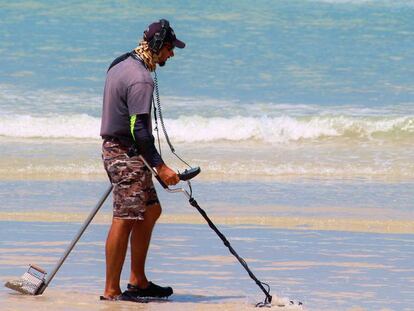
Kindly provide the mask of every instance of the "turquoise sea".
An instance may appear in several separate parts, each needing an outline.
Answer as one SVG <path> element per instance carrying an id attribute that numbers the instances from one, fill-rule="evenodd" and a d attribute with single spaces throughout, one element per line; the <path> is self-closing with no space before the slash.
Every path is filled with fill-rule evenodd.
<path id="1" fill-rule="evenodd" d="M 0 14 L 0 76 L 0 144 L 4 155 L 1 160 L 0 175 L 9 177 L 19 171 L 38 177 L 55 173 L 85 177 L 102 172 L 97 149 L 103 85 L 108 64 L 117 56 L 134 48 L 148 24 L 162 17 L 169 19 L 179 37 L 188 43 L 185 49 L 176 51 L 176 55 L 166 67 L 158 71 L 163 109 L 170 136 L 190 160 L 203 166 L 206 175 L 222 176 L 238 167 L 235 173 L 275 178 L 362 178 L 388 180 L 412 180 L 414 169 L 413 47 L 413 1 L 362 1 L 256 1 L 218 1 L 196 2 L 181 1 L 149 3 L 132 1 L 113 2 L 107 1 L 30 1 L 2 2 Z M 21 145 L 29 154 L 22 153 Z"/>
<path id="2" fill-rule="evenodd" d="M 175 49 L 175 57 L 157 71 L 165 124 L 178 154 L 192 164 L 201 166 L 202 172 L 193 183 L 194 195 L 206 210 L 229 228 L 236 238 L 247 234 L 239 224 L 254 225 L 260 217 L 268 227 L 263 227 L 266 243 L 274 244 L 264 258 L 271 267 L 271 282 L 278 293 L 303 301 L 308 310 L 410 310 L 414 270 L 406 263 L 412 252 L 411 242 L 414 226 L 414 1 L 368 0 L 232 1 L 6 1 L 0 0 L 0 216 L 1 228 L 27 228 L 63 222 L 70 228 L 90 210 L 106 187 L 107 179 L 101 163 L 99 133 L 103 86 L 107 68 L 113 59 L 136 46 L 148 24 L 161 18 L 168 18 L 178 37 L 188 44 L 184 50 Z M 195 213 L 180 196 L 167 194 L 158 189 L 167 223 L 162 225 L 162 234 L 180 223 L 186 224 L 184 235 L 193 231 Z M 324 257 L 336 250 L 334 239 L 351 239 L 354 247 L 344 250 L 344 257 L 356 261 L 357 269 L 348 260 L 345 267 Z M 162 154 L 171 167 L 182 170 L 184 166 L 171 156 L 163 138 Z M 302 263 L 291 243 L 318 255 Z M 18 243 L 4 229 L 0 233 L 4 251 Z M 294 277 L 278 284 L 279 272 L 292 271 Z M 181 290 L 188 291 L 191 282 L 178 274 Z M 393 253 L 404 260 L 400 272 L 393 263 Z M 1 273 L 13 265 L 0 255 Z M 328 286 L 333 279 L 343 282 L 340 288 Z M 379 275 L 359 271 L 361 267 L 377 271 Z M 103 277 L 101 267 L 94 272 L 99 280 Z M 101 213 L 110 215 L 109 201 Z M 255 256 L 261 258 L 260 245 L 256 245 Z M 334 273 L 339 265 L 344 269 L 339 276 Z M 215 289 L 211 278 L 208 294 Z M 319 237 L 310 249 L 311 237 Z M 56 285 L 65 287 L 68 283 L 59 280 Z M 49 233 L 43 228 L 45 243 Z M 202 282 L 202 276 L 198 275 L 195 282 Z"/>

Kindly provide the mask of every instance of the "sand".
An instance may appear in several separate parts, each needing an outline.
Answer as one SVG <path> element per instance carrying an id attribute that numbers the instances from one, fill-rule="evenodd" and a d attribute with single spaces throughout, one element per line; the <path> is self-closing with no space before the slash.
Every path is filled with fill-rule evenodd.
<path id="1" fill-rule="evenodd" d="M 410 234 L 371 233 L 301 229 L 290 229 L 244 224 L 219 224 L 220 228 L 259 279 L 269 284 L 275 302 L 302 301 L 304 306 L 275 309 L 299 310 L 409 310 L 414 301 L 412 294 L 414 287 L 414 271 L 412 264 L 414 245 Z M 90 226 L 42 297 L 28 297 L 17 294 L 5 288 L 0 288 L 1 310 L 137 310 L 253 310 L 256 303 L 264 300 L 264 295 L 214 233 L 204 224 L 164 223 L 156 227 L 149 255 L 147 269 L 149 277 L 158 284 L 172 285 L 175 293 L 168 302 L 142 305 L 122 302 L 102 302 L 98 299 L 104 284 L 104 244 L 108 224 L 94 223 Z M 1 283 L 23 275 L 29 263 L 35 263 L 50 272 L 79 226 L 77 222 L 11 222 L 1 221 L 0 266 Z M 128 280 L 128 256 L 120 282 L 124 288 Z"/>

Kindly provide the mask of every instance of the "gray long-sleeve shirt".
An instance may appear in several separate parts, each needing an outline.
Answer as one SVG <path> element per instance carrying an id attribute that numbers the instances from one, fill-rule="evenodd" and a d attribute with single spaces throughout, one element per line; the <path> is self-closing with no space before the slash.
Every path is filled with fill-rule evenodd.
<path id="1" fill-rule="evenodd" d="M 139 148 L 140 144 L 137 140 L 143 139 L 150 140 L 142 143 L 141 145 L 148 149 L 152 149 L 149 153 L 142 149 L 141 152 L 147 154 L 148 161 L 155 166 L 163 162 L 162 161 L 153 143 L 152 137 L 151 118 L 151 107 L 154 85 L 154 83 L 150 74 L 142 62 L 131 56 L 118 63 L 108 71 L 105 84 L 103 100 L 103 109 L 100 135 L 103 137 L 113 137 L 119 139 L 121 143 L 127 146 L 131 146 L 136 142 Z M 147 129 L 143 128 L 142 118 L 136 118 L 140 115 L 147 115 L 149 119 L 145 122 Z"/>

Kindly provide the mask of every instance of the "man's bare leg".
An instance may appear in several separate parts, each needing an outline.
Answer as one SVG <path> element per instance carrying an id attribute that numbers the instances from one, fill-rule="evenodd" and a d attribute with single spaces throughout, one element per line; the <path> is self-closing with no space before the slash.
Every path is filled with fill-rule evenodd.
<path id="1" fill-rule="evenodd" d="M 135 285 L 141 288 L 146 288 L 148 285 L 148 281 L 146 277 L 145 270 L 145 264 L 152 233 L 155 224 L 157 220 L 161 214 L 161 206 L 158 204 L 152 206 L 146 211 L 144 216 L 144 220 L 137 220 L 132 229 L 131 240 L 131 267 L 130 284 Z"/>
<path id="2" fill-rule="evenodd" d="M 127 250 L 129 236 L 136 220 L 130 220 L 115 218 L 114 217 L 112 223 L 106 242 L 106 283 L 104 295 L 107 298 L 114 297 L 121 294 L 120 284 L 120 277 Z"/>

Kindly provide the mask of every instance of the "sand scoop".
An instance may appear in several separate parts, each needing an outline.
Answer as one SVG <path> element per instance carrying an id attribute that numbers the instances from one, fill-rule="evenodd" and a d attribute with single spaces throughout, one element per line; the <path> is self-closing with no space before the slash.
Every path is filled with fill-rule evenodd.
<path id="1" fill-rule="evenodd" d="M 41 295 L 47 287 L 54 277 L 80 238 L 90 223 L 105 201 L 111 192 L 113 187 L 111 184 L 104 193 L 79 230 L 49 275 L 47 272 L 40 267 L 34 264 L 30 265 L 26 273 L 24 273 L 20 279 L 9 281 L 5 283 L 5 286 L 20 293 L 30 295 Z"/>

